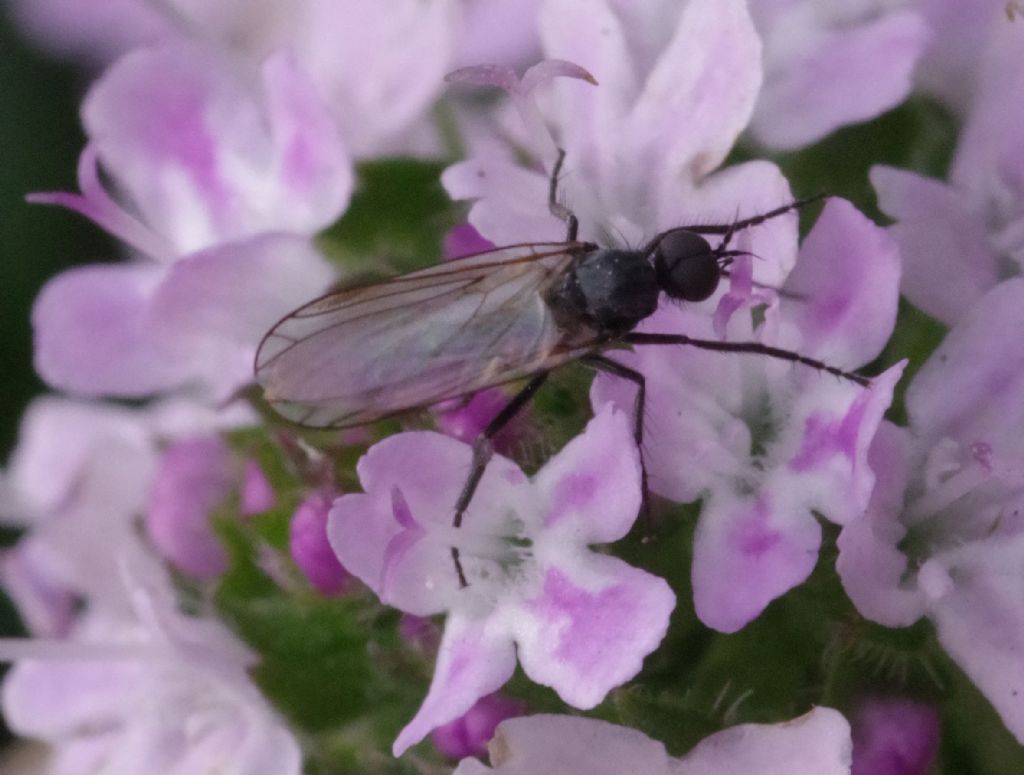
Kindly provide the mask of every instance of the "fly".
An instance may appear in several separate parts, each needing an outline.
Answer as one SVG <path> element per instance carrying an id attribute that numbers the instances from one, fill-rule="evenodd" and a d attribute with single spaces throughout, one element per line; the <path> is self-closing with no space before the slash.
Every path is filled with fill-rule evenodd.
<path id="1" fill-rule="evenodd" d="M 458 528 L 493 453 L 492 439 L 533 397 L 553 369 L 576 359 L 637 385 L 633 421 L 634 440 L 642 451 L 645 381 L 643 374 L 602 354 L 616 345 L 686 345 L 713 351 L 760 354 L 801 364 L 866 386 L 866 378 L 791 351 L 753 341 L 739 342 L 697 339 L 682 334 L 635 332 L 637 325 L 656 311 L 662 293 L 675 300 L 697 302 L 711 297 L 733 260 L 746 252 L 728 248 L 735 234 L 798 208 L 814 200 L 798 200 L 765 213 L 731 223 L 682 226 L 660 233 L 638 250 L 613 249 L 577 239 L 578 217 L 556 200 L 557 179 L 566 154 L 560 150 L 549 184 L 549 210 L 567 224 L 566 241 L 506 246 L 355 289 L 334 292 L 306 304 L 282 319 L 264 336 L 255 358 L 255 373 L 269 403 L 285 417 L 301 425 L 337 429 L 360 425 L 509 382 L 529 379 L 475 441 L 471 471 L 455 505 L 454 526 Z M 461 586 L 467 585 L 456 547 L 451 550 Z M 642 465 L 643 503 L 647 503 L 647 475 Z M 706 237 L 717 235 L 722 239 L 713 248 Z"/>

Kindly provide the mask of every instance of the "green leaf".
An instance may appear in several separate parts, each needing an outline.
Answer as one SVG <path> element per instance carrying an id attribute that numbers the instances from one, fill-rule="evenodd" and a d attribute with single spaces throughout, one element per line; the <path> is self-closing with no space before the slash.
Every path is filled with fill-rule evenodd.
<path id="1" fill-rule="evenodd" d="M 355 273 L 373 271 L 385 275 L 407 271 L 435 263 L 441 259 L 441 241 L 445 232 L 456 223 L 457 210 L 440 185 L 439 178 L 447 163 L 404 158 L 393 158 L 361 163 L 358 169 L 358 188 L 347 211 L 341 219 L 321 235 L 321 241 L 328 254 L 336 257 L 345 268 Z"/>
<path id="2" fill-rule="evenodd" d="M 280 592 L 262 597 L 221 597 L 220 608 L 239 634 L 261 654 L 261 661 L 254 671 L 254 678 L 274 704 L 296 725 L 309 732 L 325 730 L 358 717 L 368 709 L 372 668 L 367 649 L 367 637 L 362 625 L 358 601 L 348 598 L 327 600 L 292 596 Z"/>

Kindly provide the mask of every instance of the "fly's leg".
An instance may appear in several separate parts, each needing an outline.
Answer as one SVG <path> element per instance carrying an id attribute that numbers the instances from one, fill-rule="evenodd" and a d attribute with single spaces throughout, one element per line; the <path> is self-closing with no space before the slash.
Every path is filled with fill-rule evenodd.
<path id="1" fill-rule="evenodd" d="M 643 425 L 645 414 L 646 388 L 646 381 L 643 374 L 612 359 L 599 354 L 594 354 L 582 357 L 581 361 L 588 364 L 596 369 L 633 382 L 638 387 L 634 403 L 633 416 L 634 426 L 633 431 L 634 439 L 639 452 L 641 471 L 641 513 L 650 533 L 650 515 L 648 477 L 643 452 Z"/>
<path id="2" fill-rule="evenodd" d="M 825 198 L 821 194 L 795 201 L 761 214 L 727 224 L 703 224 L 687 225 L 674 228 L 669 231 L 688 231 L 696 234 L 723 235 L 723 239 L 718 248 L 719 252 L 724 250 L 736 232 L 761 224 L 767 221 L 803 207 Z M 645 254 L 651 252 L 657 244 L 668 232 L 659 235 L 642 249 Z"/>
<path id="3" fill-rule="evenodd" d="M 461 527 L 465 511 L 468 507 L 493 454 L 493 439 L 523 408 L 532 398 L 547 378 L 548 372 L 542 372 L 531 379 L 490 422 L 474 442 L 473 447 L 470 473 L 456 502 L 453 523 L 454 528 Z M 453 546 L 450 551 L 461 588 L 466 588 L 468 584 L 461 562 L 458 548 Z"/>
<path id="4" fill-rule="evenodd" d="M 762 214 L 727 224 L 702 224 L 679 227 L 684 230 L 700 234 L 726 234 L 755 226 L 791 211 L 796 210 L 823 199 L 824 195 L 821 194 L 794 201 Z"/>
<path id="5" fill-rule="evenodd" d="M 576 240 L 578 229 L 578 217 L 567 207 L 557 201 L 557 190 L 558 178 L 562 168 L 566 153 L 564 149 L 559 148 L 557 158 L 549 182 L 549 190 L 548 201 L 550 213 L 567 224 L 567 232 L 566 241 L 571 242 Z"/>
<path id="6" fill-rule="evenodd" d="M 625 343 L 637 345 L 687 345 L 711 351 L 758 354 L 807 366 L 847 380 L 861 386 L 867 386 L 871 380 L 863 376 L 830 365 L 822 361 L 808 357 L 792 351 L 774 347 L 757 342 L 734 342 L 698 339 L 680 334 L 669 334 L 633 332 L 626 335 L 623 339 Z"/>

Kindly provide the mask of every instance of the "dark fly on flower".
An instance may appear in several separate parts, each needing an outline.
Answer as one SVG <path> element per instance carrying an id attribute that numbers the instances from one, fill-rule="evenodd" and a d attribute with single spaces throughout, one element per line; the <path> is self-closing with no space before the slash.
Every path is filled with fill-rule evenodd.
<path id="1" fill-rule="evenodd" d="M 266 334 L 257 353 L 254 370 L 270 404 L 285 417 L 304 426 L 343 429 L 520 379 L 529 379 L 474 443 L 473 465 L 455 507 L 453 523 L 458 527 L 493 452 L 491 440 L 530 400 L 552 370 L 575 359 L 637 384 L 633 436 L 642 445 L 645 376 L 604 355 L 603 350 L 622 345 L 687 345 L 711 351 L 760 354 L 811 367 L 865 385 L 867 379 L 796 353 L 759 343 L 695 339 L 682 334 L 635 332 L 637 325 L 655 312 L 661 293 L 679 301 L 700 301 L 712 296 L 733 258 L 746 253 L 728 248 L 736 233 L 798 208 L 811 200 L 797 201 L 731 224 L 682 226 L 661 233 L 637 250 L 610 249 L 577 239 L 578 218 L 556 200 L 556 186 L 564 154 L 560 153 L 549 184 L 549 210 L 568 224 L 565 242 L 514 244 L 362 287 L 330 293 L 290 313 Z M 466 585 L 456 549 L 451 550 L 461 584 Z M 705 235 L 722 237 L 713 248 Z"/>

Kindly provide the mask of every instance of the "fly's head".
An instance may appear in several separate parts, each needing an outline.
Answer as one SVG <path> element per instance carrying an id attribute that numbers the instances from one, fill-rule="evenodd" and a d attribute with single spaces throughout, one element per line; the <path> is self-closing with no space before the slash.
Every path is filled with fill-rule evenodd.
<path id="1" fill-rule="evenodd" d="M 719 249 L 713 248 L 705 238 L 694 232 L 683 229 L 676 229 L 668 232 L 657 242 L 651 255 L 659 288 L 674 299 L 695 302 L 709 298 L 716 290 L 722 275 L 721 254 Z"/>

